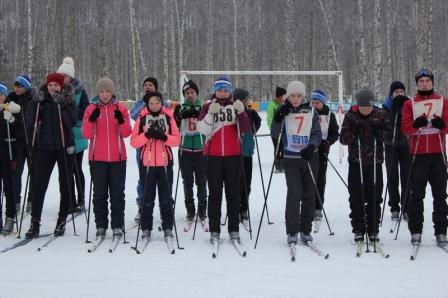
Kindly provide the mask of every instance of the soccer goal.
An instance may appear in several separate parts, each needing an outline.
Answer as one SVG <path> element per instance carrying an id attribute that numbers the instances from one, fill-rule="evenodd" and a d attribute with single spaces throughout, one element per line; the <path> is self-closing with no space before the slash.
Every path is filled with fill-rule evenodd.
<path id="1" fill-rule="evenodd" d="M 183 100 L 182 89 L 183 84 L 188 81 L 188 75 L 225 75 L 248 76 L 291 76 L 295 75 L 302 76 L 337 76 L 338 80 L 338 100 L 339 104 L 338 113 L 338 120 L 340 127 L 343 119 L 344 108 L 343 93 L 343 71 L 231 71 L 227 70 L 219 71 L 188 70 L 180 70 L 180 93 L 179 97 L 181 101 Z M 343 149 L 341 145 L 339 147 L 339 160 L 341 164 L 343 155 Z"/>

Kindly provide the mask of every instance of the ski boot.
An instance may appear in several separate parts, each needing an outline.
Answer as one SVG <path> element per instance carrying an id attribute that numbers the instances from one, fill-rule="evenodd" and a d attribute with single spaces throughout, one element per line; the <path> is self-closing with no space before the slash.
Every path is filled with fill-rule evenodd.
<path id="1" fill-rule="evenodd" d="M 31 219 L 30 227 L 26 234 L 25 233 L 25 238 L 28 239 L 36 238 L 39 236 L 40 230 L 40 220 L 36 219 Z"/>
<path id="2" fill-rule="evenodd" d="M 2 235 L 6 236 L 11 234 L 12 233 L 14 229 L 14 225 L 15 221 L 14 218 L 12 218 L 6 217 L 4 227 L 3 225 Z"/>

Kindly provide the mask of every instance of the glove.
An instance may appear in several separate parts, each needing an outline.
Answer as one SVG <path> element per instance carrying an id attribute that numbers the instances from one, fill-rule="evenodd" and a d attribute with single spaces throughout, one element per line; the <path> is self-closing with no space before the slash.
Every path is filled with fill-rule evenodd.
<path id="1" fill-rule="evenodd" d="M 193 108 L 188 108 L 190 109 L 187 109 L 181 113 L 181 119 L 196 118 L 199 116 L 199 111 Z"/>
<path id="2" fill-rule="evenodd" d="M 11 112 L 10 111 L 6 111 L 6 109 L 3 113 L 3 118 L 10 123 L 12 123 L 16 120 L 15 119 Z"/>
<path id="3" fill-rule="evenodd" d="M 315 146 L 313 144 L 309 144 L 305 149 L 301 150 L 300 154 L 301 154 L 302 159 L 307 160 L 307 161 L 311 159 L 312 155 L 313 155 L 315 150 Z"/>
<path id="4" fill-rule="evenodd" d="M 60 104 L 61 105 L 63 104 L 65 100 L 64 101 L 64 97 L 61 93 L 57 92 L 51 95 L 51 96 L 53 100 L 56 104 Z"/>
<path id="5" fill-rule="evenodd" d="M 21 106 L 12 101 L 8 103 L 8 109 L 11 113 L 16 114 L 20 112 L 21 110 Z"/>
<path id="6" fill-rule="evenodd" d="M 392 101 L 392 110 L 396 111 L 399 108 L 397 107 L 402 107 L 405 101 L 409 98 L 403 95 L 399 95 L 395 97 L 394 97 Z"/>
<path id="7" fill-rule="evenodd" d="M 89 120 L 91 122 L 96 122 L 97 119 L 100 115 L 100 108 L 98 107 L 96 107 L 93 111 L 89 117 L 88 121 Z"/>
<path id="8" fill-rule="evenodd" d="M 234 108 L 237 112 L 237 114 L 242 114 L 240 113 L 244 112 L 244 107 L 243 103 L 239 100 L 237 100 L 233 102 L 233 106 Z"/>
<path id="9" fill-rule="evenodd" d="M 43 102 L 45 98 L 45 94 L 43 90 L 39 90 L 34 94 L 33 99 L 33 101 L 38 102 L 36 103 L 40 103 Z"/>
<path id="10" fill-rule="evenodd" d="M 436 116 L 434 116 L 434 117 L 431 121 L 432 128 L 433 127 L 441 130 L 445 129 L 446 125 L 445 121 L 440 117 Z"/>
<path id="11" fill-rule="evenodd" d="M 423 115 L 415 119 L 413 123 L 413 127 L 418 129 L 419 128 L 427 126 L 428 122 L 428 121 L 425 115 Z"/>
<path id="12" fill-rule="evenodd" d="M 329 142 L 325 140 L 322 140 L 319 146 L 318 151 L 321 154 L 325 154 L 329 152 L 330 148 L 330 146 L 331 146 Z"/>
<path id="13" fill-rule="evenodd" d="M 164 132 L 151 128 L 145 132 L 145 136 L 149 139 L 154 138 L 152 139 L 160 140 L 164 142 L 166 142 L 167 138 L 166 134 Z"/>
<path id="14" fill-rule="evenodd" d="M 218 103 L 214 102 L 210 104 L 208 111 L 208 113 L 213 114 L 215 114 L 219 112 L 221 108 L 221 105 Z"/>
<path id="15" fill-rule="evenodd" d="M 119 109 L 115 109 L 117 110 L 114 110 L 114 118 L 117 119 L 118 124 L 121 125 L 125 122 L 124 117 L 123 119 L 123 115 Z"/>
<path id="16" fill-rule="evenodd" d="M 285 117 L 290 114 L 291 105 L 289 101 L 285 101 L 285 103 L 279 108 L 278 113 L 279 118 L 283 119 Z"/>

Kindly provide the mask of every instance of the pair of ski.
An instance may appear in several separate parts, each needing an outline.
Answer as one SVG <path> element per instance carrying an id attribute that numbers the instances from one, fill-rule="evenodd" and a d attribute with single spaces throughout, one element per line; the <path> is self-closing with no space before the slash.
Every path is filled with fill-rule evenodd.
<path id="1" fill-rule="evenodd" d="M 415 260 L 417 257 L 418 252 L 420 247 L 420 243 L 416 243 L 418 244 L 411 244 L 411 249 L 410 260 Z M 444 252 L 448 253 L 448 245 L 441 245 L 437 244 L 436 246 L 443 250 Z"/>
<path id="2" fill-rule="evenodd" d="M 312 241 L 307 241 L 302 243 L 304 245 L 309 248 L 310 248 L 310 250 L 319 256 L 325 258 L 323 259 L 327 259 L 329 258 L 329 254 L 324 252 L 317 247 Z M 291 262 L 295 262 L 296 258 L 296 249 L 297 245 L 296 243 L 292 243 L 288 246 L 290 246 L 290 250 Z"/>
<path id="3" fill-rule="evenodd" d="M 247 252 L 246 251 L 241 245 L 241 244 L 240 240 L 236 239 L 230 239 L 230 241 L 233 246 L 237 252 L 241 257 L 245 257 L 247 256 Z M 212 239 L 211 242 L 213 248 L 212 257 L 213 258 L 217 258 L 218 256 L 220 246 L 223 242 L 223 240 L 221 239 Z"/>
<path id="4" fill-rule="evenodd" d="M 88 249 L 88 253 L 92 253 L 96 251 L 104 242 L 107 239 L 104 237 L 98 237 L 91 245 Z M 115 252 L 120 242 L 123 237 L 123 235 L 119 235 L 121 236 L 113 236 L 111 240 L 110 246 L 108 250 L 109 253 L 111 253 Z M 127 242 L 122 242 L 125 243 L 129 243 Z"/>
<path id="5" fill-rule="evenodd" d="M 368 252 L 375 252 L 382 256 L 384 258 L 389 258 L 390 254 L 386 253 L 382 245 L 377 242 L 374 245 L 372 242 L 368 242 L 370 243 L 369 247 L 374 250 L 373 251 L 369 250 Z M 363 241 L 358 241 L 355 243 L 356 247 L 356 257 L 361 257 L 364 251 L 364 246 L 365 242 Z"/>
<path id="6" fill-rule="evenodd" d="M 142 249 L 140 250 L 136 247 L 130 247 L 135 250 L 137 254 L 143 254 L 146 249 L 151 241 L 151 237 L 147 236 L 143 236 L 142 239 L 144 240 L 144 244 Z M 169 254 L 175 254 L 175 251 L 173 243 L 173 237 L 167 237 L 166 236 L 165 241 Z"/>
<path id="7" fill-rule="evenodd" d="M 187 220 L 187 222 L 183 230 L 185 233 L 189 232 L 195 221 L 193 220 Z M 203 231 L 205 232 L 209 232 L 209 228 L 206 220 L 200 220 L 200 223 Z"/>

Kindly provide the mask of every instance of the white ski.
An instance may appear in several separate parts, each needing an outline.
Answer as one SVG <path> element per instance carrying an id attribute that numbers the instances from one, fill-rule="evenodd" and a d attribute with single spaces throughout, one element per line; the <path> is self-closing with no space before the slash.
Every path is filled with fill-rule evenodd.
<path id="1" fill-rule="evenodd" d="M 290 246 L 290 250 L 291 262 L 295 262 L 296 258 L 296 243 L 291 243 Z"/>
<path id="2" fill-rule="evenodd" d="M 211 240 L 213 247 L 212 258 L 217 258 L 219 250 L 220 242 L 221 242 L 220 239 L 214 239 L 216 240 Z"/>
<path id="3" fill-rule="evenodd" d="M 234 247 L 240 256 L 245 257 L 247 256 L 247 252 L 241 247 L 241 242 L 236 239 L 231 239 L 231 241 Z"/>
<path id="4" fill-rule="evenodd" d="M 318 218 L 320 219 L 315 219 L 314 224 L 314 233 L 318 233 L 321 225 L 322 219 L 323 218 Z"/>
<path id="5" fill-rule="evenodd" d="M 113 237 L 112 240 L 111 245 L 109 249 L 109 253 L 113 253 L 116 249 L 122 238 L 122 236 L 116 236 L 118 237 Z"/>
<path id="6" fill-rule="evenodd" d="M 173 237 L 167 237 L 166 236 L 165 241 L 167 245 L 168 250 L 170 254 L 175 254 L 175 250 L 173 246 Z"/>
<path id="7" fill-rule="evenodd" d="M 362 241 L 357 241 L 356 244 L 356 255 L 357 257 L 361 257 L 363 252 L 363 248 L 364 242 Z"/>
<path id="8" fill-rule="evenodd" d="M 304 242 L 306 246 L 307 246 L 314 252 L 319 256 L 323 257 L 324 259 L 328 259 L 330 254 L 322 252 L 312 241 L 308 241 Z"/>
<path id="9" fill-rule="evenodd" d="M 412 244 L 410 259 L 411 260 L 415 260 L 417 256 L 418 251 L 420 246 L 420 244 Z"/>
<path id="10" fill-rule="evenodd" d="M 100 237 L 100 238 L 95 240 L 95 241 L 88 250 L 89 253 L 91 253 L 97 250 L 98 247 L 104 242 L 105 238 L 106 237 Z"/>
<path id="11" fill-rule="evenodd" d="M 201 220 L 201 225 L 204 232 L 209 232 L 209 229 L 208 224 L 206 220 Z"/>
<path id="12" fill-rule="evenodd" d="M 399 221 L 397 220 L 392 220 L 392 224 L 390 229 L 390 233 L 394 233 L 396 228 L 397 228 L 398 224 Z"/>

